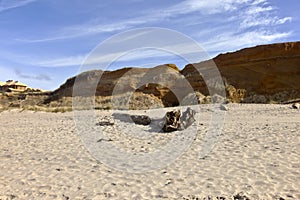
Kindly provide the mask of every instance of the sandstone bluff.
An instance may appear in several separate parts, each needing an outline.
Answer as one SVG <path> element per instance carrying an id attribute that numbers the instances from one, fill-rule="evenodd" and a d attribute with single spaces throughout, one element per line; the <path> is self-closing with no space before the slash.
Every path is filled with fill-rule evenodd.
<path id="1" fill-rule="evenodd" d="M 80 91 L 87 91 L 79 93 L 83 98 L 91 95 L 90 88 L 96 85 L 95 90 L 92 94 L 96 95 L 95 101 L 96 105 L 99 109 L 125 106 L 126 102 L 122 102 L 123 96 L 130 92 L 133 93 L 129 102 L 129 107 L 135 109 L 142 109 L 153 108 L 163 106 L 176 106 L 188 96 L 188 92 L 181 92 L 181 96 L 175 96 L 176 91 L 185 91 L 183 82 L 188 81 L 192 88 L 196 92 L 199 103 L 208 103 L 211 99 L 207 86 L 207 82 L 198 71 L 204 70 L 211 65 L 216 65 L 220 71 L 225 87 L 227 100 L 230 102 L 247 103 L 290 103 L 300 101 L 300 42 L 291 42 L 287 43 L 283 43 L 264 45 L 243 49 L 238 51 L 219 55 L 210 60 L 186 65 L 181 71 L 175 64 L 166 64 L 150 68 L 125 68 L 113 71 L 106 71 L 96 70 L 84 72 L 76 76 L 69 79 L 56 90 L 38 98 L 33 95 L 27 95 L 22 101 L 30 101 L 31 98 L 40 100 L 37 104 L 41 106 L 63 107 L 68 107 L 72 106 L 73 87 L 76 79 L 76 84 L 80 87 Z M 118 105 L 112 105 L 110 99 L 112 95 L 117 99 Z M 147 84 L 141 85 L 140 78 L 148 76 Z"/>

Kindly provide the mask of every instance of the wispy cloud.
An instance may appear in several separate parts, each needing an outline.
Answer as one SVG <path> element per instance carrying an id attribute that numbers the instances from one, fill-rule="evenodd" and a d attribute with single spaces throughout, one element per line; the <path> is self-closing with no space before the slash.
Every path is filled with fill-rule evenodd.
<path id="1" fill-rule="evenodd" d="M 44 38 L 32 39 L 23 39 L 19 38 L 15 40 L 30 43 L 47 42 L 59 40 L 70 39 L 102 33 L 111 33 L 128 29 L 136 27 L 142 25 L 149 25 L 149 23 L 153 23 L 160 22 L 164 20 L 169 17 L 175 17 L 179 15 L 191 13 L 196 12 L 201 12 L 205 14 L 213 14 L 236 9 L 236 0 L 213 0 L 209 1 L 203 0 L 187 0 L 167 8 L 162 8 L 161 10 L 151 11 L 141 16 L 136 17 L 125 20 L 113 22 L 108 24 L 96 24 L 94 19 L 86 24 L 74 25 L 69 26 L 62 29 L 57 32 L 56 35 Z"/>
<path id="2" fill-rule="evenodd" d="M 57 35 L 45 38 L 35 39 L 20 39 L 18 38 L 14 40 L 29 43 L 49 42 L 54 41 L 67 39 L 71 39 L 81 37 L 87 36 L 100 33 L 111 33 L 123 30 L 132 28 L 138 25 L 146 23 L 144 22 L 146 21 L 135 19 L 131 19 L 129 20 L 107 24 L 98 24 L 90 23 L 78 25 L 75 25 L 64 28 L 57 33 Z"/>
<path id="3" fill-rule="evenodd" d="M 53 57 L 44 59 L 38 58 L 34 58 L 33 56 L 22 59 L 22 61 L 29 65 L 35 66 L 52 67 L 61 67 L 86 65 L 101 66 L 105 66 L 113 62 L 131 62 L 131 63 L 142 60 L 166 58 L 166 60 L 171 60 L 170 57 L 184 57 L 191 62 L 195 62 L 205 58 L 204 50 L 198 46 L 197 42 L 186 36 L 170 29 L 150 28 L 140 28 L 118 34 L 108 39 L 103 42 L 89 54 L 78 55 L 74 56 Z M 196 59 L 190 55 L 197 53 Z"/>
<path id="4" fill-rule="evenodd" d="M 15 68 L 15 73 L 19 78 L 28 79 L 33 79 L 43 81 L 43 80 L 46 81 L 51 81 L 52 79 L 51 77 L 46 74 L 31 75 L 22 73 L 20 70 L 16 69 Z"/>
<path id="5" fill-rule="evenodd" d="M 235 16 L 241 20 L 241 28 L 247 28 L 260 25 L 265 26 L 282 24 L 290 21 L 293 19 L 290 17 L 279 18 L 274 11 L 278 8 L 271 6 L 268 0 L 212 0 L 208 1 L 204 0 L 187 0 L 180 3 L 169 8 L 164 12 L 163 12 L 158 15 L 165 16 L 173 16 L 195 12 L 199 12 L 203 14 L 210 15 L 217 14 L 232 13 L 231 16 Z"/>
<path id="6" fill-rule="evenodd" d="M 86 66 L 90 66 L 93 68 L 106 67 L 106 65 L 115 62 L 133 62 L 141 61 L 147 59 L 152 59 L 152 61 L 163 58 L 167 61 L 173 59 L 178 56 L 184 58 L 188 59 L 192 62 L 196 62 L 200 60 L 209 59 L 205 51 L 195 43 L 179 43 L 177 44 L 169 45 L 162 48 L 148 48 L 134 49 L 130 51 L 126 52 L 117 49 L 114 51 L 107 52 L 106 54 L 98 53 L 87 55 L 68 56 L 48 59 L 41 60 L 39 59 L 34 60 L 34 59 L 26 61 L 31 65 L 45 67 L 64 67 L 85 65 Z M 197 53 L 197 55 L 193 57 L 189 55 L 195 54 L 193 53 Z M 176 53 L 169 50 L 176 49 Z"/>
<path id="7" fill-rule="evenodd" d="M 169 55 L 168 53 L 160 51 L 154 50 L 135 50 L 137 51 L 127 52 L 123 52 L 119 51 L 109 53 L 102 55 L 96 55 L 88 57 L 87 55 L 68 56 L 55 58 L 54 59 L 36 60 L 32 60 L 28 62 L 32 65 L 34 65 L 44 67 L 60 67 L 79 66 L 83 64 L 89 66 L 87 65 L 92 65 L 95 67 L 104 66 L 102 67 L 106 67 L 102 64 L 109 63 L 116 61 L 120 62 L 129 61 L 133 61 L 139 59 L 152 58 L 150 57 L 158 58 L 165 57 Z"/>
<path id="8" fill-rule="evenodd" d="M 240 1 L 228 0 L 222 0 L 224 1 L 218 0 L 209 0 L 211 1 L 203 0 L 186 0 L 173 6 L 167 9 L 165 9 L 167 10 L 161 14 L 172 16 L 181 14 L 185 14 L 193 12 L 200 12 L 206 14 L 214 14 L 222 12 L 231 11 L 236 9 L 236 4 L 240 4 Z"/>
<path id="9" fill-rule="evenodd" d="M 271 11 L 275 9 L 271 6 L 264 7 L 258 6 L 253 6 L 249 8 L 245 13 L 247 15 L 256 15 L 261 13 Z"/>
<path id="10" fill-rule="evenodd" d="M 20 7 L 24 6 L 35 1 L 38 1 L 36 0 L 1 0 L 0 3 L 0 13 L 4 11 Z"/>
<path id="11" fill-rule="evenodd" d="M 277 26 L 287 23 L 293 20 L 291 17 L 287 16 L 282 17 L 278 15 L 276 8 L 270 4 L 269 0 L 186 0 L 169 7 L 154 11 L 148 11 L 142 15 L 125 20 L 114 21 L 108 24 L 99 24 L 94 20 L 85 24 L 73 25 L 64 28 L 58 31 L 58 34 L 48 38 L 32 39 L 23 39 L 22 42 L 43 42 L 61 40 L 87 36 L 100 33 L 113 33 L 136 27 L 143 25 L 147 26 L 151 25 L 160 24 L 163 22 L 174 23 L 182 22 L 181 27 L 186 27 L 189 31 L 189 26 L 196 26 L 199 21 L 204 24 L 203 29 L 199 26 L 190 28 L 190 35 L 194 35 L 199 43 L 203 45 L 208 52 L 222 52 L 235 50 L 241 48 L 258 44 L 267 43 L 286 38 L 292 35 L 292 31 L 278 31 Z M 84 55 L 66 56 L 56 58 L 31 60 L 27 62 L 31 65 L 54 67 L 79 66 L 84 62 L 87 56 L 83 54 Z M 89 64 L 97 64 L 112 61 L 117 55 L 120 56 L 125 52 L 109 52 L 105 53 L 89 60 Z M 148 51 L 136 55 L 124 56 L 119 60 L 124 61 L 131 61 L 135 59 L 141 59 L 149 57 L 163 57 L 167 55 Z M 195 50 L 185 45 L 178 44 L 174 45 L 174 49 L 179 48 L 184 48 L 191 53 L 195 53 Z M 135 35 L 130 35 L 126 38 L 119 38 L 121 43 L 124 40 L 130 40 L 145 33 L 140 32 Z M 184 22 L 186 16 L 189 16 L 189 22 L 196 22 L 190 24 Z"/>
<path id="12" fill-rule="evenodd" d="M 238 49 L 255 45 L 269 43 L 287 38 L 293 34 L 293 32 L 289 30 L 283 31 L 279 31 L 278 27 L 285 23 L 291 22 L 292 18 L 288 16 L 282 17 L 279 16 L 276 8 L 271 5 L 268 0 L 244 0 L 239 1 L 235 1 L 231 10 L 228 15 L 228 20 L 224 20 L 222 15 L 216 15 L 212 16 L 212 20 L 218 20 L 223 23 L 216 23 L 210 28 L 207 29 L 211 31 L 207 33 L 207 30 L 201 30 L 197 32 L 196 36 L 199 42 L 210 52 L 223 52 L 236 50 Z M 231 0 L 226 3 L 233 3 Z"/>
<path id="13" fill-rule="evenodd" d="M 183 43 L 179 43 L 177 44 L 169 45 L 164 48 L 160 49 L 140 49 L 134 50 L 130 52 L 116 51 L 105 54 L 90 56 L 86 55 L 68 56 L 64 57 L 47 59 L 43 60 L 31 60 L 29 64 L 34 65 L 48 67 L 58 67 L 79 66 L 83 64 L 92 68 L 107 67 L 102 64 L 110 63 L 115 61 L 120 62 L 128 62 L 153 58 L 155 59 L 164 58 L 164 60 L 172 59 L 172 57 L 177 56 L 171 52 L 164 51 L 164 49 L 176 49 L 177 52 L 182 52 L 182 54 L 178 55 L 184 57 L 189 54 L 197 53 L 197 62 L 204 59 L 209 59 L 205 51 L 199 52 L 199 48 L 195 48 L 195 44 Z M 221 48 L 224 51 L 229 51 L 233 49 L 240 48 L 251 45 L 267 43 L 274 41 L 274 40 L 286 38 L 292 34 L 292 32 L 274 33 L 270 33 L 266 31 L 254 31 L 243 33 L 238 33 L 234 32 L 229 32 L 218 35 L 205 42 L 201 43 L 204 48 L 212 52 L 219 52 Z M 201 59 L 201 52 L 203 55 L 203 59 Z"/>
<path id="14" fill-rule="evenodd" d="M 261 44 L 269 43 L 275 40 L 282 39 L 289 37 L 292 33 L 293 32 L 272 33 L 266 32 L 268 31 L 262 31 L 258 30 L 256 31 L 252 31 L 243 33 L 229 32 L 225 34 L 221 34 L 216 36 L 212 38 L 208 41 L 204 43 L 203 42 L 203 46 L 213 52 L 220 52 L 220 49 L 224 50 L 223 51 L 223 52 L 230 51 L 233 49 L 241 48 L 254 45 Z"/>
<path id="15" fill-rule="evenodd" d="M 68 56 L 53 58 L 49 59 L 47 58 L 41 59 L 35 58 L 31 58 L 31 60 L 24 61 L 26 62 L 26 63 L 34 66 L 49 67 L 61 67 L 76 66 L 80 66 L 85 59 L 86 57 L 86 55 L 78 55 L 74 56 Z"/>
<path id="16" fill-rule="evenodd" d="M 291 17 L 280 18 L 276 17 L 270 18 L 272 17 L 269 17 L 257 16 L 257 17 L 250 16 L 243 20 L 241 24 L 241 28 L 249 28 L 257 26 L 271 26 L 283 24 L 287 22 L 293 21 Z"/>
<path id="17" fill-rule="evenodd" d="M 291 17 L 284 17 L 282 18 L 276 15 L 276 10 L 278 9 L 272 6 L 271 6 L 267 0 L 257 0 L 256 2 L 251 4 L 245 11 L 239 14 L 239 18 L 241 19 L 240 27 L 244 29 L 260 26 L 271 26 L 283 24 L 287 22 L 293 21 Z"/>
<path id="18" fill-rule="evenodd" d="M 107 24 L 97 24 L 94 20 L 85 24 L 73 25 L 64 28 L 60 30 L 54 35 L 46 38 L 26 39 L 16 39 L 16 40 L 29 43 L 49 42 L 53 41 L 78 38 L 79 37 L 84 37 L 96 34 L 107 33 L 113 33 L 137 27 L 142 25 L 147 26 L 150 24 L 155 26 L 156 23 L 160 23 L 169 18 L 172 18 L 173 22 L 181 19 L 179 15 L 194 14 L 195 21 L 199 21 L 200 16 L 209 15 L 222 15 L 227 12 L 227 18 L 236 18 L 238 22 L 237 24 L 230 24 L 230 26 L 238 31 L 242 29 L 247 29 L 252 27 L 265 26 L 271 26 L 283 24 L 291 21 L 292 17 L 279 17 L 274 14 L 275 7 L 270 6 L 268 0 L 209 0 L 211 1 L 203 0 L 186 0 L 166 8 L 162 8 L 161 10 L 149 11 L 140 16 L 121 21 L 117 21 Z M 226 21 L 224 18 L 213 26 L 223 26 L 223 23 L 233 23 L 230 21 Z M 34 0 L 26 0 L 30 2 Z M 274 34 L 278 34 L 276 31 Z"/>

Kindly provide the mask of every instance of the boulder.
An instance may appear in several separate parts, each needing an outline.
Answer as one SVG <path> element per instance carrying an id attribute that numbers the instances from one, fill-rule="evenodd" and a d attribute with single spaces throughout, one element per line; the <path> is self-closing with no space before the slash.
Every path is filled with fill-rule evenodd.
<path id="1" fill-rule="evenodd" d="M 225 103 L 226 102 L 226 98 L 220 95 L 216 94 L 215 94 L 211 97 L 212 103 Z"/>
<path id="2" fill-rule="evenodd" d="M 163 131 L 166 132 L 170 132 L 178 130 L 180 127 L 180 118 L 181 114 L 180 110 L 172 110 L 174 111 L 167 112 L 165 116 L 165 123 L 163 127 Z"/>
<path id="3" fill-rule="evenodd" d="M 224 111 L 228 111 L 228 107 L 226 105 L 222 104 L 220 105 L 220 109 Z"/>
<path id="4" fill-rule="evenodd" d="M 151 120 L 149 116 L 143 115 L 132 115 L 130 116 L 133 121 L 135 124 L 144 125 L 149 125 L 151 122 Z"/>
<path id="5" fill-rule="evenodd" d="M 194 110 L 189 107 L 188 107 L 186 111 L 183 114 L 181 118 L 181 124 L 182 128 L 186 129 L 187 128 L 191 125 L 192 125 L 192 123 L 196 121 L 194 117 L 196 113 Z"/>

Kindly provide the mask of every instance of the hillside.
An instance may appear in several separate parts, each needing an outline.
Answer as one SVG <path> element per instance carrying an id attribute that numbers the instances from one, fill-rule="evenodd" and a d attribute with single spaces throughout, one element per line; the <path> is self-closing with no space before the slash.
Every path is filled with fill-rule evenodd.
<path id="1" fill-rule="evenodd" d="M 162 65 L 151 69 L 145 68 L 125 68 L 114 71 L 96 71 L 85 72 L 77 76 L 85 90 L 87 90 L 92 79 L 97 80 L 101 78 L 96 90 L 96 96 L 111 96 L 118 81 L 118 93 L 129 91 L 134 91 L 154 95 L 163 101 L 165 105 L 175 105 L 178 103 L 169 89 L 173 91 L 179 88 L 178 80 L 187 79 L 195 91 L 198 91 L 206 96 L 209 95 L 205 82 L 196 69 L 200 71 L 204 69 L 207 65 L 211 65 L 213 61 L 217 66 L 226 85 L 227 97 L 232 102 L 262 103 L 275 102 L 282 103 L 299 99 L 300 97 L 300 42 L 291 42 L 289 43 L 284 43 L 264 45 L 243 49 L 232 53 L 221 54 L 211 60 L 187 65 L 180 72 L 175 65 Z M 71 97 L 74 82 L 76 77 L 73 77 L 60 87 L 60 88 L 53 92 L 51 99 L 56 100 L 65 97 Z M 138 87 L 138 81 L 145 75 L 149 77 L 147 81 L 159 82 L 162 84 L 150 84 Z"/>
<path id="2" fill-rule="evenodd" d="M 291 42 L 287 43 L 283 43 L 264 45 L 244 49 L 234 52 L 221 54 L 210 60 L 198 63 L 188 64 L 180 71 L 175 64 L 166 64 L 150 68 L 124 68 L 113 71 L 106 71 L 96 70 L 84 72 L 74 77 L 70 78 L 56 90 L 43 96 L 37 104 L 38 97 L 30 95 L 22 99 L 28 99 L 26 106 L 33 98 L 35 105 L 50 107 L 72 107 L 72 95 L 79 96 L 85 101 L 86 97 L 90 97 L 95 95 L 95 107 L 100 109 L 119 108 L 126 108 L 126 97 L 132 94 L 129 103 L 132 109 L 143 109 L 167 106 L 176 106 L 194 90 L 198 97 L 200 103 L 209 103 L 211 98 L 207 88 L 206 83 L 198 72 L 205 70 L 210 66 L 217 65 L 225 85 L 227 98 L 230 102 L 253 103 L 287 103 L 300 100 L 300 42 Z M 110 102 L 113 95 L 118 105 Z M 76 82 L 76 94 L 72 92 Z M 18 103 L 22 108 L 22 102 L 16 102 L 14 108 Z M 4 94 L 0 99 L 6 99 Z M 192 88 L 186 87 L 190 84 Z"/>

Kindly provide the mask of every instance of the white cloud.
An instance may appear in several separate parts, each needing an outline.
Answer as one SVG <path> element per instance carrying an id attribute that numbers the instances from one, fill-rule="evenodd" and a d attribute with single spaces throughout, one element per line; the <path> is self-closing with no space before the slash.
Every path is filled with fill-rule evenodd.
<path id="1" fill-rule="evenodd" d="M 223 26 L 227 23 L 230 23 L 230 26 L 238 31 L 241 29 L 245 29 L 253 27 L 278 25 L 283 24 L 292 20 L 291 16 L 282 18 L 275 15 L 273 12 L 275 8 L 269 5 L 268 0 L 190 0 L 186 0 L 172 6 L 159 10 L 148 12 L 143 15 L 133 18 L 127 20 L 117 21 L 107 24 L 97 24 L 94 20 L 85 24 L 73 25 L 62 29 L 54 36 L 46 38 L 34 39 L 16 39 L 19 41 L 31 43 L 42 42 L 46 42 L 60 40 L 69 39 L 103 33 L 112 33 L 137 27 L 142 25 L 147 26 L 150 24 L 155 24 L 160 23 L 169 18 L 174 22 L 181 20 L 180 15 L 188 14 L 192 14 L 191 16 L 195 18 L 194 25 L 202 20 L 203 16 L 213 15 L 205 19 L 211 21 L 212 26 L 215 22 L 217 26 Z M 234 19 L 239 22 L 236 24 L 228 19 Z M 212 27 L 204 27 L 206 30 L 212 28 Z M 217 20 L 213 21 L 213 20 L 217 15 Z M 188 24 L 183 24 L 183 26 L 187 26 Z M 224 18 L 224 14 L 226 14 L 226 18 Z"/>
<path id="2" fill-rule="evenodd" d="M 287 17 L 279 19 L 276 21 L 276 24 L 283 24 L 287 22 L 291 22 L 292 20 L 292 18 L 290 17 Z"/>
<path id="3" fill-rule="evenodd" d="M 246 5 L 250 6 L 251 5 L 255 6 L 260 4 L 261 5 L 265 5 L 267 4 L 267 0 L 208 0 L 186 0 L 175 5 L 165 9 L 162 10 L 164 11 L 157 11 L 156 13 L 162 17 L 173 16 L 195 12 L 199 12 L 203 14 L 217 14 L 227 12 L 238 11 L 239 8 Z M 264 8 L 267 9 L 271 9 L 271 7 L 267 7 L 269 8 Z"/>
<path id="4" fill-rule="evenodd" d="M 179 56 L 187 59 L 192 62 L 196 62 L 200 60 L 208 59 L 207 53 L 196 43 L 179 43 L 165 46 L 160 48 L 147 48 L 135 49 L 125 52 L 121 50 L 116 49 L 112 51 L 103 54 L 102 50 L 99 54 L 92 52 L 92 55 L 84 55 L 70 56 L 48 59 L 50 58 L 42 59 L 44 60 L 36 59 L 26 60 L 26 62 L 31 65 L 45 67 L 58 67 L 79 66 L 83 64 L 88 66 L 99 67 L 106 67 L 104 65 L 117 61 L 118 62 L 127 62 L 148 59 L 153 57 L 153 61 L 160 58 L 166 58 L 166 59 Z M 169 50 L 174 48 L 179 55 Z M 197 53 L 197 56 L 189 56 L 195 53 Z"/>
<path id="5" fill-rule="evenodd" d="M 137 20 L 129 20 L 125 21 L 107 24 L 94 24 L 90 23 L 81 25 L 76 25 L 64 28 L 55 36 L 45 38 L 35 39 L 16 39 L 14 40 L 29 43 L 49 42 L 59 40 L 70 39 L 80 37 L 87 36 L 99 33 L 106 33 L 120 31 L 122 30 L 131 28 L 137 25 L 145 23 L 143 22 L 145 21 Z"/>
<path id="6" fill-rule="evenodd" d="M 197 29 L 193 27 L 189 33 L 196 36 L 198 42 L 204 46 L 207 51 L 212 52 L 222 52 L 235 50 L 241 48 L 264 43 L 268 43 L 288 37 L 293 33 L 289 31 L 281 32 L 276 30 L 276 26 L 292 21 L 292 17 L 279 17 L 276 9 L 266 0 L 185 0 L 175 5 L 152 12 L 146 13 L 139 17 L 107 24 L 99 24 L 90 22 L 86 24 L 70 26 L 61 30 L 59 35 L 55 37 L 33 40 L 22 40 L 28 42 L 41 42 L 80 37 L 94 34 L 107 32 L 111 33 L 122 30 L 136 27 L 136 26 L 162 22 L 167 18 L 172 18 L 172 22 L 176 22 L 176 20 L 182 20 L 181 15 L 193 13 L 188 17 L 195 18 L 195 21 L 201 21 L 203 16 L 208 16 L 209 25 L 204 23 L 204 27 Z M 57 58 L 47 58 L 39 60 L 29 60 L 28 63 L 39 66 L 54 67 L 79 66 L 85 59 L 87 55 L 79 55 L 75 56 L 69 56 Z M 110 62 L 117 56 L 122 56 L 124 52 L 107 51 L 107 53 L 96 57 L 89 60 L 87 64 L 96 64 Z M 167 56 L 163 54 L 149 51 L 145 51 L 138 54 L 134 54 L 121 57 L 119 61 L 131 61 L 138 59 L 153 57 L 157 58 Z M 184 44 L 173 44 L 173 49 L 185 49 L 186 53 L 195 53 L 196 50 Z M 120 38 L 119 42 L 126 40 L 130 40 L 145 34 L 141 31 L 136 34 L 128 35 L 128 37 Z M 188 28 L 188 25 L 184 24 Z"/>
<path id="7" fill-rule="evenodd" d="M 163 17 L 163 15 L 174 16 L 182 14 L 187 14 L 193 12 L 199 12 L 203 14 L 217 14 L 232 13 L 231 16 L 235 16 L 236 18 L 241 20 L 240 28 L 248 28 L 256 26 L 265 26 L 278 25 L 283 24 L 292 20 L 293 19 L 290 17 L 279 18 L 274 11 L 277 9 L 272 6 L 270 6 L 268 0 L 209 0 L 211 1 L 203 0 L 187 0 L 171 7 L 164 12 L 160 12 Z M 224 19 L 221 21 L 226 22 L 226 20 Z"/>
<path id="8" fill-rule="evenodd" d="M 24 6 L 37 0 L 1 0 L 0 3 L 0 13 L 7 10 L 20 7 Z"/>
<path id="9" fill-rule="evenodd" d="M 238 34 L 234 32 L 227 32 L 229 33 L 219 35 L 204 43 L 203 42 L 203 46 L 211 51 L 222 52 L 231 51 L 234 49 L 247 47 L 260 44 L 264 44 L 269 43 L 275 40 L 286 38 L 292 34 L 292 32 L 272 33 L 265 31 L 261 31 L 257 30 L 259 31 L 252 31 Z"/>
<path id="10" fill-rule="evenodd" d="M 199 42 L 203 47 L 203 51 L 199 52 L 199 45 L 198 47 L 190 43 L 183 43 L 171 44 L 161 48 L 162 49 L 136 49 L 128 52 L 120 51 L 116 49 L 105 54 L 91 54 L 94 56 L 84 55 L 70 56 L 54 58 L 36 59 L 26 60 L 24 61 L 31 65 L 45 67 L 58 67 L 79 66 L 83 64 L 92 68 L 99 68 L 106 67 L 105 65 L 115 61 L 122 62 L 128 62 L 152 58 L 154 62 L 156 59 L 163 58 L 167 59 L 171 57 L 178 56 L 170 52 L 164 50 L 167 49 L 174 49 L 178 52 L 182 52 L 179 56 L 195 59 L 193 62 L 197 62 L 201 60 L 207 60 L 209 57 L 205 50 L 209 52 L 219 52 L 232 51 L 232 49 L 242 48 L 259 44 L 269 43 L 275 40 L 286 38 L 292 34 L 292 32 L 273 33 L 261 30 L 263 31 L 254 31 L 242 33 L 230 32 L 223 33 L 213 37 L 206 41 Z M 188 54 L 194 54 L 197 53 L 197 57 L 189 57 Z"/>
<path id="11" fill-rule="evenodd" d="M 271 26 L 283 24 L 287 22 L 293 21 L 291 17 L 279 18 L 276 16 L 272 17 L 266 16 L 248 16 L 241 22 L 240 27 L 244 29 L 257 26 Z"/>
<path id="12" fill-rule="evenodd" d="M 292 18 L 290 17 L 286 17 L 282 18 L 276 15 L 276 10 L 277 9 L 272 6 L 270 6 L 268 1 L 266 0 L 256 0 L 247 8 L 245 12 L 241 12 L 238 17 L 241 19 L 240 28 L 245 29 L 253 27 L 262 26 L 271 26 L 283 24 L 292 20 Z"/>
<path id="13" fill-rule="evenodd" d="M 268 0 L 256 0 L 252 2 L 252 5 L 263 4 L 264 5 L 268 4 L 267 1 Z"/>
<path id="14" fill-rule="evenodd" d="M 37 75 L 30 74 L 24 73 L 18 69 L 15 69 L 15 73 L 19 78 L 33 80 L 33 79 L 43 81 L 51 81 L 52 79 L 49 75 L 41 73 Z"/>
<path id="15" fill-rule="evenodd" d="M 254 6 L 252 7 L 246 11 L 246 14 L 248 15 L 252 15 L 261 14 L 259 13 L 270 11 L 275 9 L 271 6 L 264 7 L 258 6 Z"/>
<path id="16" fill-rule="evenodd" d="M 117 61 L 131 61 L 139 59 L 154 57 L 155 58 L 164 57 L 168 56 L 168 53 L 161 51 L 153 50 L 147 49 L 149 50 L 138 50 L 130 52 L 113 52 L 102 55 L 92 56 L 89 57 L 86 55 L 68 56 L 59 58 L 47 59 L 40 61 L 42 60 L 35 60 L 27 61 L 32 65 L 34 65 L 46 67 L 61 67 L 76 66 L 80 66 L 81 64 L 88 65 L 92 65 L 97 66 L 106 63 L 114 62 L 117 57 Z M 85 59 L 88 58 L 87 60 Z"/>
<path id="17" fill-rule="evenodd" d="M 136 25 L 142 24 L 146 22 L 142 20 L 133 19 L 129 19 L 131 20 L 118 21 L 120 22 L 105 24 L 95 24 L 91 23 L 87 24 L 74 26 L 66 28 L 66 29 L 62 31 L 67 33 L 65 34 L 67 34 L 71 32 L 77 32 L 79 33 L 74 36 L 82 36 L 89 35 L 97 33 L 113 32 L 122 30 L 130 28 L 135 26 Z"/>
<path id="18" fill-rule="evenodd" d="M 171 16 L 182 14 L 185 14 L 193 12 L 200 12 L 206 14 L 213 14 L 225 12 L 229 12 L 237 9 L 237 6 L 241 4 L 246 2 L 247 1 L 239 0 L 209 0 L 211 1 L 203 0 L 186 0 L 182 2 L 167 9 L 166 9 L 165 13 L 166 13 Z"/>
<path id="19" fill-rule="evenodd" d="M 75 56 L 70 56 L 54 58 L 49 59 L 49 58 L 36 59 L 32 58 L 30 60 L 24 61 L 28 64 L 36 66 L 47 67 L 60 67 L 75 66 L 79 66 L 84 60 L 86 56 L 87 55 L 79 55 Z"/>
<path id="20" fill-rule="evenodd" d="M 57 76 L 46 77 L 49 76 L 44 74 L 37 74 L 31 73 L 30 72 L 29 77 L 27 73 L 24 78 L 24 76 L 20 76 L 20 74 L 16 73 L 17 66 L 0 63 L 0 81 L 4 82 L 5 81 L 9 79 L 16 80 L 20 81 L 30 86 L 30 87 L 44 89 L 50 89 L 52 90 L 57 88 L 57 84 L 58 84 L 64 81 L 64 77 L 61 81 L 60 79 L 57 83 L 57 80 L 53 81 L 49 81 L 49 77 L 51 80 L 52 78 L 59 79 Z"/>
<path id="21" fill-rule="evenodd" d="M 141 16 L 111 23 L 107 24 L 97 24 L 89 22 L 85 24 L 75 25 L 70 26 L 62 29 L 54 36 L 45 38 L 35 39 L 15 39 L 19 41 L 31 43 L 42 42 L 46 42 L 58 40 L 68 39 L 91 35 L 101 33 L 121 31 L 127 29 L 133 28 L 140 25 L 147 25 L 150 23 L 160 22 L 169 17 L 175 17 L 179 15 L 192 13 L 193 12 L 200 12 L 204 14 L 213 14 L 232 11 L 236 9 L 238 5 L 243 4 L 249 0 L 209 0 L 211 1 L 203 0 L 186 0 L 173 6 L 152 12 L 147 13 Z"/>

